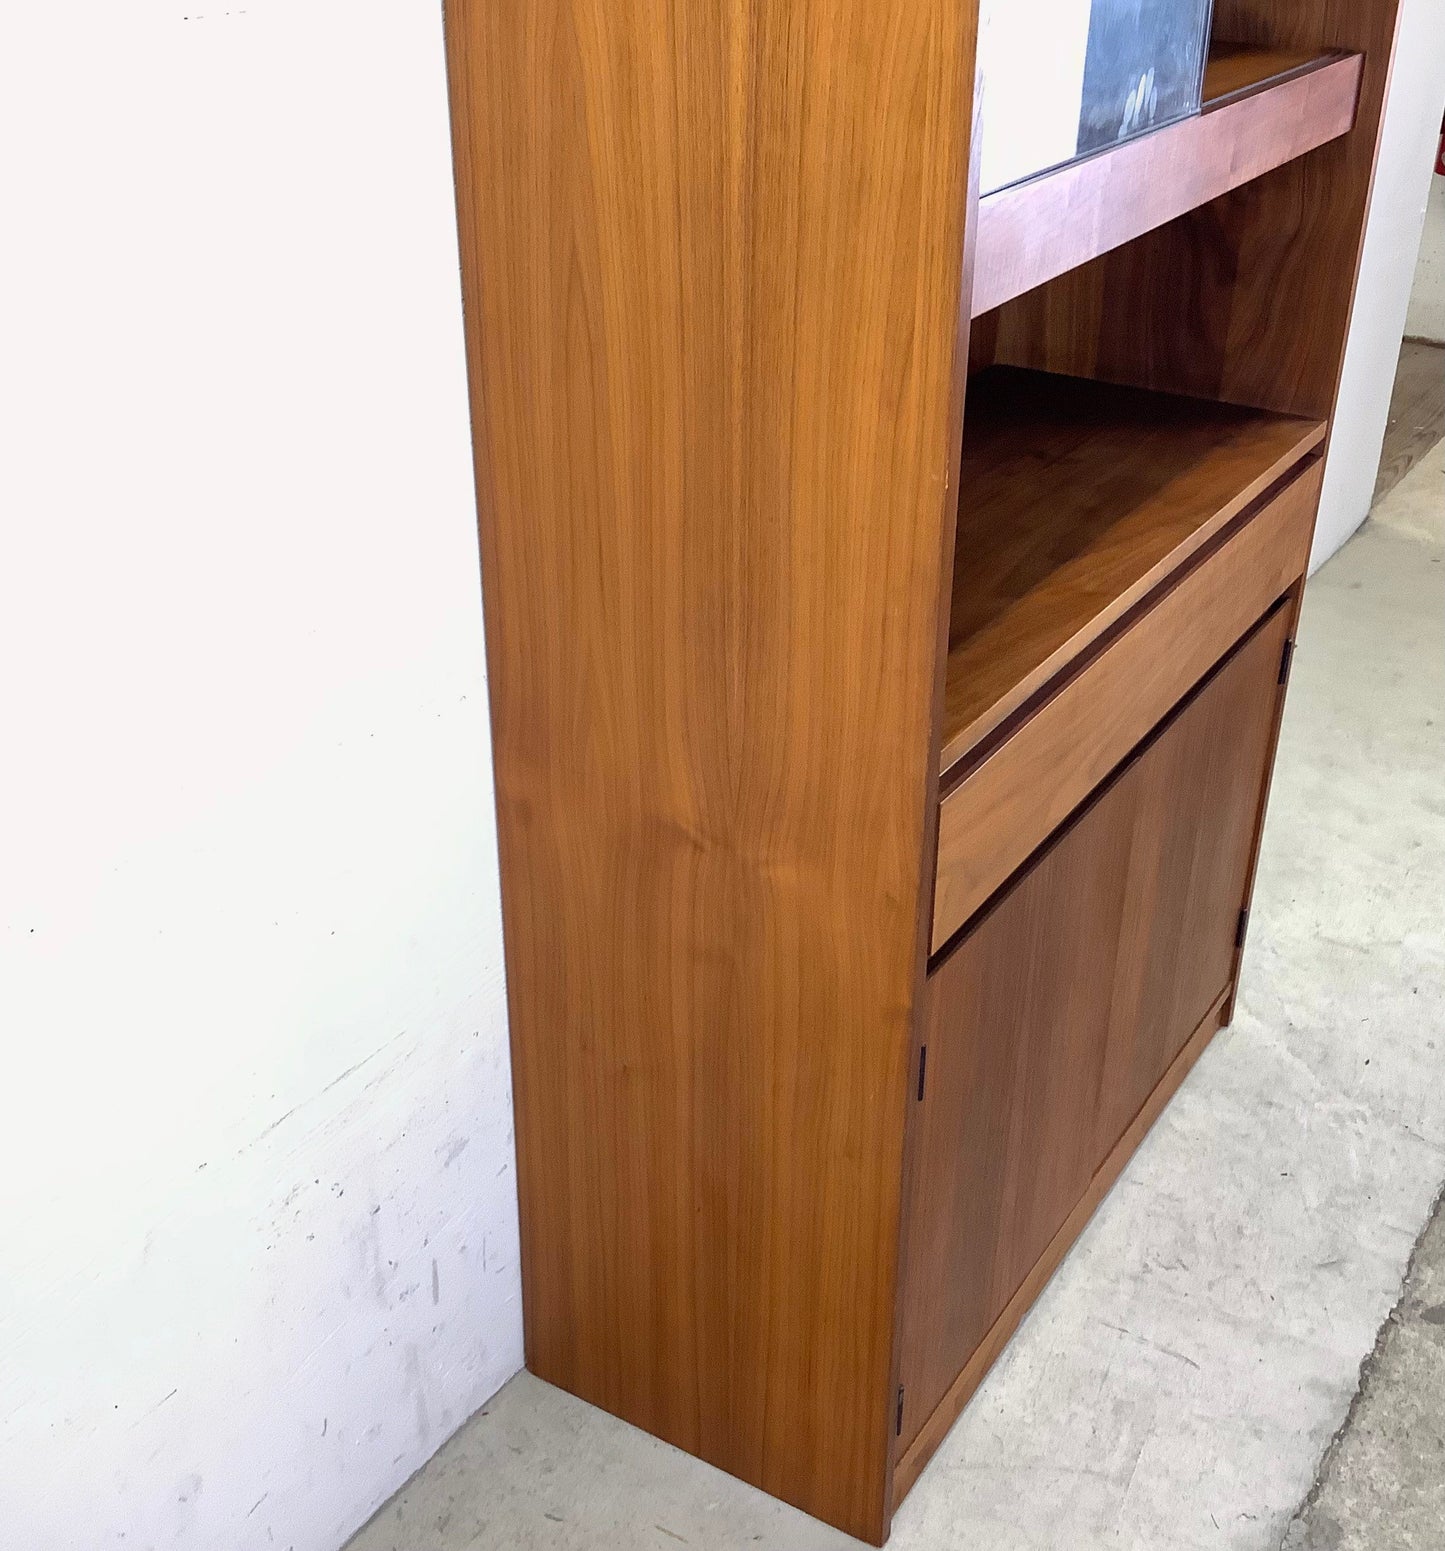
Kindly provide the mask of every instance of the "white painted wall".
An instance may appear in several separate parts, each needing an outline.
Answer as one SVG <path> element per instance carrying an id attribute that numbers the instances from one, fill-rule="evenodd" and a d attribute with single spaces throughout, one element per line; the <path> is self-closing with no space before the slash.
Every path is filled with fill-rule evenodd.
<path id="1" fill-rule="evenodd" d="M 1074 157 L 1078 149 L 1092 0 L 1032 0 L 1025 6 L 1014 0 L 979 0 L 978 70 L 984 83 L 981 121 L 980 190 L 986 194 Z"/>
<path id="2" fill-rule="evenodd" d="M 1338 549 L 1369 514 L 1422 229 L 1445 94 L 1445 0 L 1404 0 L 1350 335 L 1311 561 L 1313 570 Z"/>
<path id="3" fill-rule="evenodd" d="M 76 0 L 4 7 L 0 46 L 0 923 L 0 1543 L 29 1551 L 165 1548 L 330 1551 L 521 1363 L 518 1255 L 489 749 L 439 4 L 427 0 Z"/>
<path id="4" fill-rule="evenodd" d="M 1413 338 L 1445 344 L 1445 176 L 1436 175 L 1431 179 L 1431 189 L 1406 322 L 1406 334 Z"/>

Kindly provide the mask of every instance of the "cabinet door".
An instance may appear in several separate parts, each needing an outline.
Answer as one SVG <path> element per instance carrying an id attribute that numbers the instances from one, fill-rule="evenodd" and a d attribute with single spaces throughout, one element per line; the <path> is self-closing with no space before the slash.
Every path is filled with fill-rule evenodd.
<path id="1" fill-rule="evenodd" d="M 923 1014 L 927 1081 L 917 1112 L 904 1291 L 902 1372 L 907 1400 L 899 1447 L 906 1448 L 1088 1190 L 1096 1174 L 1191 1035 L 1215 1008 L 1230 982 L 1239 915 L 1280 692 L 1278 679 L 1289 614 L 1283 607 L 1267 618 L 1172 715 L 978 921 L 929 979 Z"/>

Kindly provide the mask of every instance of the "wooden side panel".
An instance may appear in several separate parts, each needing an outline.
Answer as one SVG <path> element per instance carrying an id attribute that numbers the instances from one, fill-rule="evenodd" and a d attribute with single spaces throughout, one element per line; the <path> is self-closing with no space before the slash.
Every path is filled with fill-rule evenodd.
<path id="1" fill-rule="evenodd" d="M 903 1369 L 907 1405 L 899 1452 L 905 1452 L 1076 1207 L 1118 1141 L 1227 986 L 1280 686 L 1278 668 L 1291 613 L 1278 608 L 984 917 L 930 978 L 924 1016 L 928 1056 L 926 1093 L 917 1107 L 918 1163 L 913 1182 L 904 1314 Z"/>
<path id="2" fill-rule="evenodd" d="M 519 1160 L 528 1365 L 537 1374 L 855 1534 L 882 1538 L 892 1436 L 892 1346 L 912 1005 L 920 960 L 919 913 L 948 503 L 956 467 L 956 367 L 974 57 L 973 6 L 942 0 L 893 7 L 862 0 L 451 0 L 448 21 L 498 803 Z"/>
<path id="3" fill-rule="evenodd" d="M 1214 35 L 1258 47 L 1360 51 L 1365 57 L 1355 127 L 1350 133 L 1005 306 L 997 314 L 996 360 L 1211 397 L 1322 418 L 1334 411 L 1396 29 L 1398 0 L 1216 0 Z"/>

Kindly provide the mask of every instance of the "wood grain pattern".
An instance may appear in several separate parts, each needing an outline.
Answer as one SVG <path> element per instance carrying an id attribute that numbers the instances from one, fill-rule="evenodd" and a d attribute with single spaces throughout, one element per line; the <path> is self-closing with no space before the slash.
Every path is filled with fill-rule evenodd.
<path id="1" fill-rule="evenodd" d="M 1208 402 L 1120 389 L 1081 380 L 996 368 L 972 381 L 959 484 L 966 497 L 959 510 L 940 761 L 945 772 L 1046 682 L 1322 440 L 1324 424 Z"/>
<path id="2" fill-rule="evenodd" d="M 1136 798 L 1135 838 L 1116 966 L 1116 981 L 1095 1130 L 1096 1153 L 1102 1159 L 1149 1097 L 1223 984 L 1234 981 L 1239 911 L 1248 899 L 1257 824 L 1271 772 L 1277 714 L 1285 695 L 1279 672 L 1284 645 L 1295 627 L 1294 599 L 1288 597 L 1237 651 L 1149 753 L 1156 769 L 1141 780 Z"/>
<path id="3" fill-rule="evenodd" d="M 891 1465 L 893 1341 L 904 1129 L 932 748 L 929 722 L 958 415 L 955 386 L 973 70 L 973 7 L 940 0 L 893 8 L 859 0 L 703 4 L 672 0 L 452 0 L 448 24 L 491 693 L 518 1146 L 528 1366 L 545 1378 L 855 1534 L 882 1539 Z"/>
<path id="4" fill-rule="evenodd" d="M 916 919 L 916 950 L 910 1071 L 918 1070 L 921 1020 L 916 1013 L 924 998 L 930 949 L 934 871 L 939 813 L 939 742 L 941 735 L 952 590 L 945 584 L 939 591 L 934 628 L 935 658 L 929 720 L 930 734 L 923 851 L 927 862 L 920 874 L 920 894 Z M 969 306 L 976 249 L 976 222 L 968 218 L 965 225 L 954 362 L 954 419 L 950 439 L 953 469 L 960 467 L 971 322 Z M 973 95 L 966 211 L 976 210 L 981 172 L 981 95 Z M 905 1094 L 904 1150 L 900 1202 L 907 1202 L 918 1161 L 917 1128 L 911 1123 L 912 1111 Z M 955 493 L 950 494 L 941 536 L 940 579 L 951 576 L 957 530 Z M 903 1299 L 896 1296 L 893 1311 L 889 1396 L 897 1395 L 902 1359 Z M 910 1215 L 899 1207 L 896 1265 L 901 1269 L 907 1262 Z M 885 1539 L 897 1499 L 892 1479 L 896 1455 L 890 1440 L 885 1513 Z"/>
<path id="5" fill-rule="evenodd" d="M 1397 24 L 1398 0 L 1216 0 L 1214 35 L 1261 49 L 1338 50 L 1364 56 L 1354 130 L 1009 303 L 984 331 L 993 341 L 989 359 L 1240 403 L 1325 419 L 1332 416 L 1344 352 Z M 1319 78 L 1313 74 L 1278 89 L 1292 92 Z M 1274 94 L 1264 93 L 1236 105 L 1243 110 Z"/>
<path id="6" fill-rule="evenodd" d="M 1202 97 L 1204 113 L 1214 111 L 1240 96 L 1278 84 L 1292 76 L 1315 69 L 1331 57 L 1308 49 L 1284 49 L 1264 48 L 1213 40 L 1210 46 L 1205 68 Z"/>
<path id="7" fill-rule="evenodd" d="M 908 1401 L 900 1448 L 905 1452 L 1059 1233 L 1202 1019 L 1218 1006 L 1232 967 L 1234 936 L 1280 687 L 1277 672 L 1290 615 L 1280 608 L 1258 627 L 976 924 L 931 976 L 924 1015 L 929 1062 L 919 1116 L 921 1161 L 909 1210 L 913 1218 L 904 1295 L 903 1371 Z"/>
<path id="8" fill-rule="evenodd" d="M 1273 86 L 1231 99 L 1213 111 L 1187 119 L 984 197 L 978 207 L 978 250 L 971 309 L 975 318 L 1345 134 L 1353 123 L 1362 65 L 1360 58 L 1323 56 L 1315 70 L 1293 71 Z"/>
<path id="9" fill-rule="evenodd" d="M 1228 992 L 1222 994 L 1182 1049 L 1137 1116 L 1110 1153 L 1067 1218 L 933 1410 L 900 1454 L 894 1472 L 895 1497 L 900 1503 L 914 1485 L 942 1441 L 1092 1217 L 1151 1128 L 1220 1027 L 1228 1021 L 1224 1013 Z"/>
<path id="10" fill-rule="evenodd" d="M 1080 670 L 1071 674 L 941 801 L 932 943 L 936 953 L 1200 678 L 1303 573 L 1320 490 L 1321 465 L 1317 462 L 1161 593 L 1143 613 Z"/>

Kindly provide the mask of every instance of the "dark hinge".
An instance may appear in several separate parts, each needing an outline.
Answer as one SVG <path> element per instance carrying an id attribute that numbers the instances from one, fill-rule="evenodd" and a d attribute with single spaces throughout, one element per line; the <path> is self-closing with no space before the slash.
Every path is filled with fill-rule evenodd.
<path id="1" fill-rule="evenodd" d="M 917 1098 L 920 1102 L 924 1099 L 926 1074 L 927 1047 L 925 1043 L 920 1049 L 917 1092 Z"/>
<path id="2" fill-rule="evenodd" d="M 1283 647 L 1278 679 L 1279 685 L 1283 685 L 1288 681 L 1295 645 L 1294 639 L 1286 639 Z"/>
<path id="3" fill-rule="evenodd" d="M 1249 916 L 1249 910 L 1246 908 L 1239 911 L 1235 940 L 1236 949 L 1242 948 L 1244 944 Z"/>
<path id="4" fill-rule="evenodd" d="M 903 1424 L 904 1402 L 904 1387 L 900 1385 L 898 1389 L 897 1396 L 895 1427 L 896 1436 L 901 1436 Z"/>

